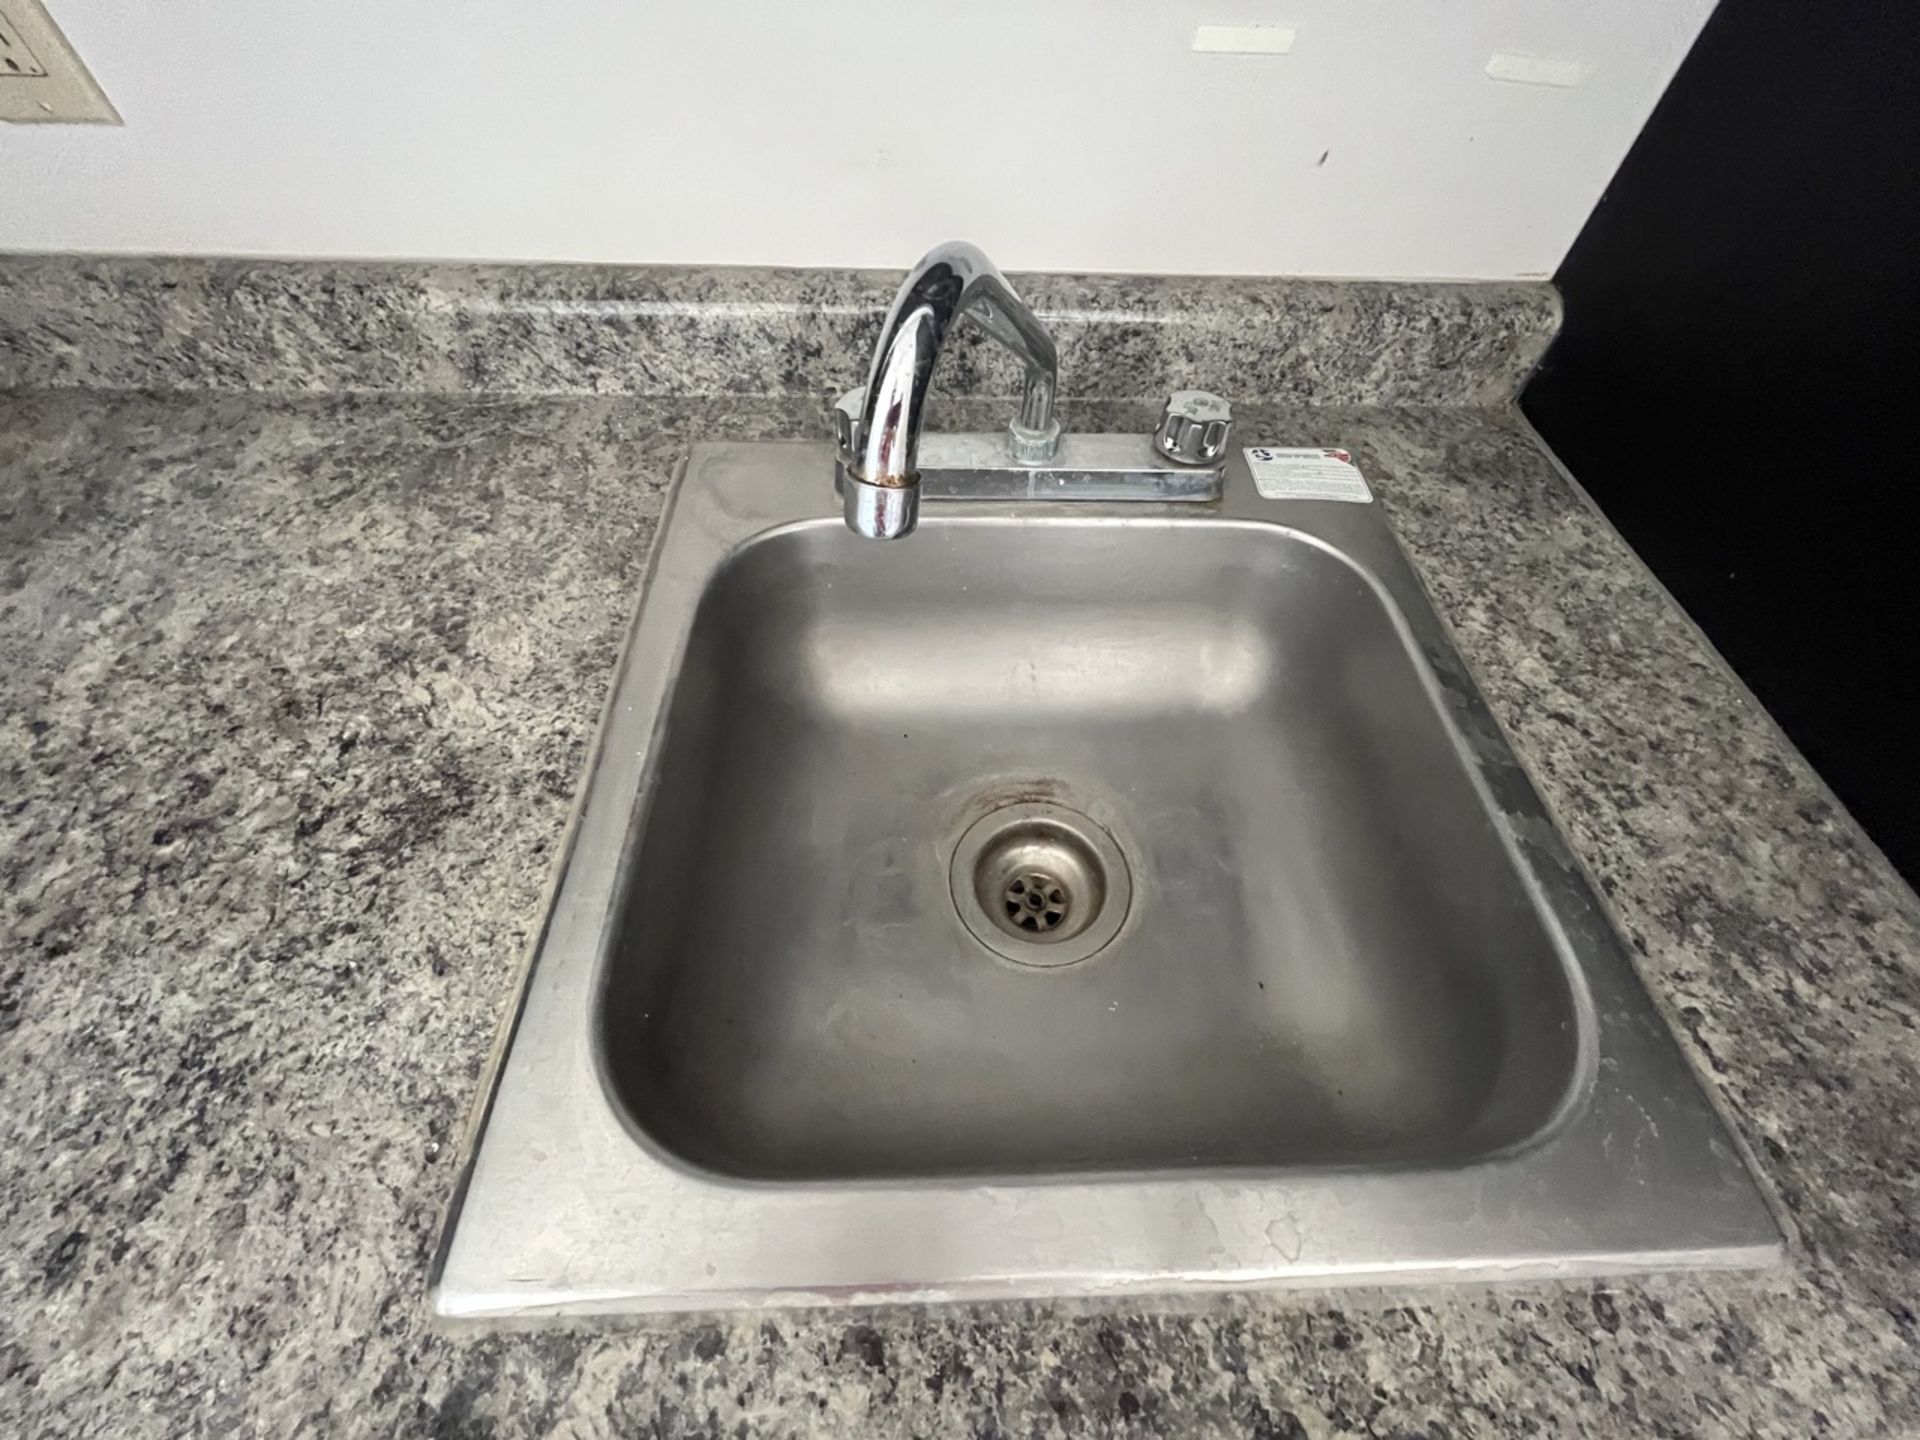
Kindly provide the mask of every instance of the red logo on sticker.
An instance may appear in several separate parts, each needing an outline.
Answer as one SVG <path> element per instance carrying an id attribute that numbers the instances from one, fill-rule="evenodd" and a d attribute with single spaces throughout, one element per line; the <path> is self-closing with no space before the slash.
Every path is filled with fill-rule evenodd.
<path id="1" fill-rule="evenodd" d="M 1323 449 L 1323 454 L 1344 463 L 1351 463 L 1351 453 L 1341 449 Z"/>

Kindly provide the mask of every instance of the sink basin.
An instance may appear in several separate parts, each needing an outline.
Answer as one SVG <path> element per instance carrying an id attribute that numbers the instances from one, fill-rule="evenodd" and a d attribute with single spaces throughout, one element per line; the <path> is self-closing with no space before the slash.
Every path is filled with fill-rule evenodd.
<path id="1" fill-rule="evenodd" d="M 998 516 L 938 523 L 902 545 L 865 544 L 828 519 L 753 540 L 718 570 L 696 609 L 659 745 L 659 781 L 609 953 L 596 1031 L 614 1098 L 641 1131 L 690 1164 L 749 1179 L 1468 1162 L 1522 1144 L 1550 1124 L 1582 1076 L 1578 994 L 1389 603 L 1352 562 L 1305 536 L 1218 518 L 1081 521 Z M 1109 836 L 1132 889 L 1122 925 L 1101 951 L 1063 967 L 1021 963 L 982 945 L 958 914 L 948 862 L 970 825 L 1020 803 L 1048 805 Z"/>
<path id="2" fill-rule="evenodd" d="M 1591 893 L 1480 701 L 1376 506 L 1260 499 L 1236 461 L 1221 501 L 1202 505 L 930 504 L 909 540 L 862 542 L 841 525 L 819 446 L 698 446 L 677 487 L 558 888 L 441 1258 L 435 1301 L 447 1315 L 506 1315 L 866 1299 L 988 1297 L 1767 1262 L 1781 1237 L 1729 1138 L 1685 1068 Z"/>

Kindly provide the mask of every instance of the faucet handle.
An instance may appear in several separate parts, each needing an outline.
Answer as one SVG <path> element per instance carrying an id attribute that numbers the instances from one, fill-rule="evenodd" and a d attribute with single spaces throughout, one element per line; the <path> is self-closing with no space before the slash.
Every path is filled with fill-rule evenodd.
<path id="1" fill-rule="evenodd" d="M 1197 465 L 1217 464 L 1225 453 L 1231 428 L 1231 408 L 1229 402 L 1220 396 L 1200 390 L 1180 390 L 1169 397 L 1153 439 L 1154 448 L 1161 456 L 1178 464 Z"/>

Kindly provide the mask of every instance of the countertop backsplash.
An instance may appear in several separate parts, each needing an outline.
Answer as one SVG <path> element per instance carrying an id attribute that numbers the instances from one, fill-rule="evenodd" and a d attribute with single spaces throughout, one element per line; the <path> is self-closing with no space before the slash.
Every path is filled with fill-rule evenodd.
<path id="1" fill-rule="evenodd" d="M 653 397 L 836 395 L 865 380 L 875 336 L 900 277 L 869 271 L 577 266 L 488 266 L 35 256 L 0 258 L 0 388 L 81 386 L 105 390 L 544 395 L 614 394 Z M 1159 399 L 1176 387 L 1216 388 L 1235 400 L 1357 405 L 1501 404 L 1517 391 L 1558 328 L 1558 295 L 1545 283 L 1436 284 L 1359 281 L 1040 275 L 1010 277 L 1057 340 L 1064 398 Z M 943 358 L 937 396 L 1012 395 L 1018 390 L 1015 362 L 966 325 Z"/>

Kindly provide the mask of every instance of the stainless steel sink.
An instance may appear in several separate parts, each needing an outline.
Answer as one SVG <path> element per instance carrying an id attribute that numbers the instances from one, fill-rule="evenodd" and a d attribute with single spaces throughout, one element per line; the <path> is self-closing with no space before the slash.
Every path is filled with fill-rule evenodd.
<path id="1" fill-rule="evenodd" d="M 677 488 L 553 905 L 442 1259 L 435 1300 L 451 1316 L 1076 1293 L 1762 1263 L 1779 1253 L 1777 1227 L 1473 687 L 1375 505 L 1259 499 L 1237 459 L 1216 504 L 926 506 L 912 538 L 876 546 L 841 525 L 821 446 L 699 446 Z"/>
<path id="2" fill-rule="evenodd" d="M 641 833 L 595 1021 L 612 1097 L 643 1133 L 689 1164 L 751 1180 L 1470 1162 L 1524 1143 L 1550 1125 L 1582 1079 L 1580 998 L 1384 598 L 1349 561 L 1300 535 L 1225 520 L 1032 520 L 1003 516 L 930 525 L 913 543 L 869 547 L 830 523 L 775 531 L 718 570 L 696 610 L 665 722 L 652 813 Z M 978 862 L 950 865 L 970 829 L 1028 835 L 1051 818 L 1059 834 L 973 897 Z M 1106 944 L 1061 966 L 1053 954 L 1102 919 Z M 1004 933 L 963 921 L 998 907 Z"/>

